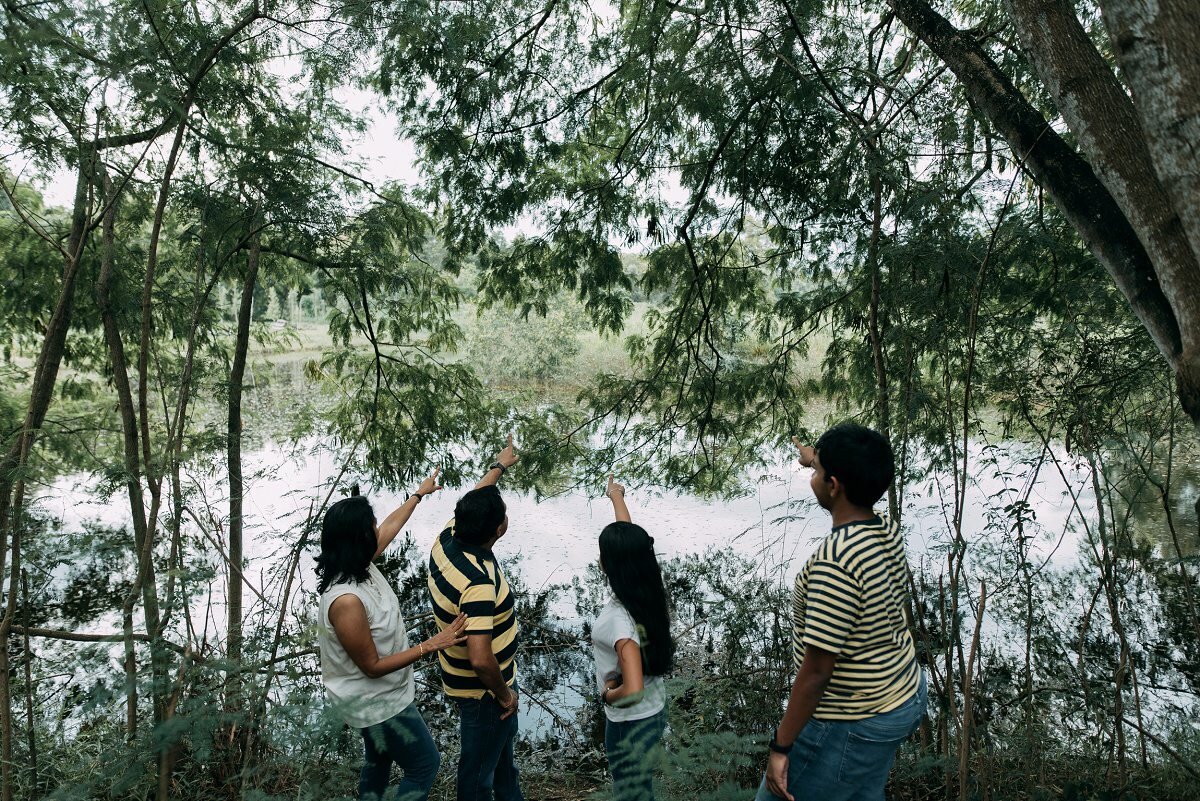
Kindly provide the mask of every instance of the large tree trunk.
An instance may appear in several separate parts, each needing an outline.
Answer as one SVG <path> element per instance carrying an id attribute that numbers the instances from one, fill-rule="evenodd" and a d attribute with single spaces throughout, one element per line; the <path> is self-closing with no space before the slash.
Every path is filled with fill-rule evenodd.
<path id="1" fill-rule="evenodd" d="M 1177 201 L 1200 204 L 1199 198 L 1171 196 L 1160 179 L 1136 108 L 1077 18 L 1074 5 L 1063 0 L 1007 0 L 1010 12 L 1035 69 L 1079 143 L 1080 148 L 1136 232 L 1154 266 L 1181 333 L 1181 352 L 1174 363 L 1182 396 L 1200 387 L 1187 377 L 1200 353 L 1200 269 L 1195 242 L 1188 242 Z M 1193 176 L 1174 175 L 1173 186 L 1200 191 L 1200 177 L 1196 177 L 1197 160 L 1193 151 L 1188 165 L 1184 154 L 1172 153 L 1169 162 L 1177 172 L 1190 168 Z M 1199 98 L 1177 99 L 1170 90 L 1155 96 L 1193 103 L 1193 126 L 1200 134 Z M 1172 123 L 1178 122 L 1178 103 L 1164 102 Z M 1156 77 L 1179 84 L 1178 75 L 1168 76 L 1158 69 Z M 1200 44 L 1200 30 L 1189 31 L 1194 44 Z M 1194 399 L 1181 397 L 1186 407 L 1198 408 Z M 1160 131 L 1159 138 L 1173 144 L 1174 138 Z M 1182 61 L 1196 63 L 1194 49 Z M 1125 35 L 1137 48 L 1137 36 Z M 1116 3 L 1115 7 L 1128 9 L 1131 4 Z M 1145 57 L 1132 61 L 1144 66 Z M 1191 87 L 1200 92 L 1200 80 Z M 1193 14 L 1200 26 L 1200 11 Z M 1158 33 L 1147 27 L 1145 34 Z"/>
<path id="2" fill-rule="evenodd" d="M 1196 0 L 1108 0 L 1102 4 L 1103 15 L 1123 74 L 1133 96 L 1134 104 L 1157 176 L 1179 218 L 1195 260 L 1200 260 L 1200 62 L 1200 5 Z M 1168 288 L 1169 297 L 1182 324 L 1184 349 L 1177 372 L 1180 393 L 1194 421 L 1198 416 L 1193 410 L 1200 407 L 1200 323 L 1193 328 L 1184 320 L 1200 320 L 1200 279 L 1194 279 L 1178 297 Z"/>
<path id="3" fill-rule="evenodd" d="M 1194 421 L 1200 424 L 1200 365 L 1185 349 L 1179 320 L 1159 278 L 1155 262 L 1122 209 L 1093 170 L 1092 166 L 1060 137 L 970 34 L 956 29 L 924 0 L 887 0 L 897 17 L 952 70 L 975 104 L 1011 146 L 1014 156 L 1046 191 L 1103 266 L 1107 270 L 1164 357 L 1176 373 L 1182 405 Z M 1189 331 L 1189 340 L 1198 334 Z"/>

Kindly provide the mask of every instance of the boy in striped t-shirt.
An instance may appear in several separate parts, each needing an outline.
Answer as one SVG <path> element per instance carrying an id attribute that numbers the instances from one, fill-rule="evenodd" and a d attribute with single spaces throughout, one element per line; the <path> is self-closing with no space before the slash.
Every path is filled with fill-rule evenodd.
<path id="1" fill-rule="evenodd" d="M 492 549 L 508 530 L 507 509 L 495 484 L 517 460 L 510 434 L 505 448 L 500 451 L 482 479 L 456 503 L 454 519 L 445 526 L 430 549 L 428 589 L 438 629 L 448 628 L 461 612 L 466 615 L 466 643 L 439 652 L 439 664 L 444 693 L 459 707 L 461 743 L 457 777 L 456 801 L 524 801 L 513 751 L 518 729 L 518 703 L 515 656 L 519 639 L 513 594 Z"/>
<path id="2" fill-rule="evenodd" d="M 904 612 L 908 570 L 898 524 L 877 515 L 872 508 L 886 493 L 895 473 L 891 446 L 881 434 L 854 423 L 841 423 L 820 436 L 814 449 L 797 443 L 801 464 L 814 470 L 810 484 L 818 503 L 832 515 L 832 529 L 796 578 L 793 602 L 793 654 L 797 670 L 784 717 L 771 742 L 768 767 L 756 801 L 817 797 L 823 801 L 881 801 L 897 746 L 916 729 L 925 712 L 926 688 Z"/>

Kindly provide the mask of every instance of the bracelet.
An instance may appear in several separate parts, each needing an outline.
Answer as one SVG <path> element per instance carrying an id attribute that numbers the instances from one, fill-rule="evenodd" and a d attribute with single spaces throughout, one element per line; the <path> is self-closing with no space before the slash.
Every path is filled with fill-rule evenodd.
<path id="1" fill-rule="evenodd" d="M 784 746 L 778 743 L 775 738 L 777 735 L 777 731 L 768 744 L 769 750 L 774 753 L 786 755 L 790 754 L 791 745 Z"/>
<path id="2" fill-rule="evenodd" d="M 419 642 L 420 655 L 422 658 L 426 655 L 425 646 L 424 642 Z"/>
<path id="3" fill-rule="evenodd" d="M 423 499 L 424 495 L 418 492 L 413 492 L 415 493 L 410 494 L 406 500 L 410 500 L 415 497 L 418 501 L 418 503 Z"/>
<path id="4" fill-rule="evenodd" d="M 493 469 L 499 469 L 502 476 L 506 473 L 507 469 L 506 467 L 497 461 L 491 464 L 488 469 L 489 471 Z"/>

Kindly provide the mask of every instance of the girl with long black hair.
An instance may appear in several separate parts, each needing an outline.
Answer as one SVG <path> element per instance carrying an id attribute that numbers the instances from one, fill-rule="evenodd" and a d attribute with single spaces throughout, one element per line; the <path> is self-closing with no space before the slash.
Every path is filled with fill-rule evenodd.
<path id="1" fill-rule="evenodd" d="M 441 758 L 414 702 L 413 662 L 465 641 L 465 615 L 461 615 L 438 635 L 411 646 L 398 599 L 383 574 L 372 563 L 400 532 L 422 498 L 440 489 L 436 469 L 407 500 L 377 525 L 370 503 L 356 493 L 331 505 L 324 518 L 317 567 L 320 597 L 318 633 L 323 681 L 332 704 L 349 726 L 362 731 L 365 757 L 360 779 L 359 798 L 365 801 L 380 801 L 387 787 L 392 763 L 400 765 L 404 775 L 397 787 L 396 801 L 423 801 L 428 798 Z"/>
<path id="2" fill-rule="evenodd" d="M 600 566 L 613 593 L 591 628 L 597 678 L 606 717 L 605 741 L 616 801 L 653 801 L 653 769 L 666 721 L 666 694 L 662 677 L 671 669 L 675 645 L 670 633 L 668 609 L 662 576 L 653 548 L 653 540 L 644 529 L 632 522 L 624 498 L 624 487 L 609 477 L 606 493 L 613 505 L 615 521 L 604 528 L 599 537 Z"/>

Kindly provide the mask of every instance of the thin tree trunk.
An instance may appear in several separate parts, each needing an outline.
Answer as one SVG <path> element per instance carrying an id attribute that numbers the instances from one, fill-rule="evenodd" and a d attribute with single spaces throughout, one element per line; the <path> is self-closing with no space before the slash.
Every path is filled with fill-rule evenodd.
<path id="1" fill-rule="evenodd" d="M 948 801 L 954 796 L 955 776 L 951 768 L 953 754 L 952 750 L 955 738 L 951 728 L 958 725 L 958 712 L 955 683 L 954 681 L 953 642 L 957 637 L 958 627 L 954 619 L 953 610 L 948 615 L 947 604 L 949 604 L 943 575 L 939 579 L 939 611 L 942 627 L 942 634 L 946 641 L 944 653 L 946 708 L 944 716 L 946 721 L 943 744 L 944 773 L 944 798 Z"/>
<path id="2" fill-rule="evenodd" d="M 970 797 L 968 793 L 969 773 L 974 707 L 973 679 L 974 669 L 980 643 L 981 627 L 986 606 L 987 594 L 986 583 L 980 582 L 980 597 L 976 611 L 975 622 L 966 669 L 963 676 L 963 720 L 959 758 L 959 770 L 958 777 L 959 799 L 966 799 Z"/>
<path id="3" fill-rule="evenodd" d="M 20 557 L 21 522 L 24 488 L 22 475 L 38 432 L 50 407 L 70 325 L 81 255 L 86 239 L 92 196 L 91 172 L 94 166 L 95 152 L 82 154 L 77 179 L 72 224 L 64 260 L 63 283 L 39 353 L 26 416 L 22 428 L 0 464 L 0 576 L 4 575 L 7 560 L 11 552 L 10 579 L 4 614 L 0 619 L 0 801 L 13 801 L 12 752 L 13 731 L 10 677 L 11 667 L 6 645 L 12 628 Z"/>
<path id="4" fill-rule="evenodd" d="M 95 290 L 97 305 L 108 350 L 122 425 L 125 480 L 134 534 L 135 571 L 141 576 L 141 555 L 148 547 L 147 515 L 141 477 L 141 460 L 139 442 L 139 429 L 122 336 L 112 301 L 111 291 L 115 268 L 115 222 L 117 203 L 109 202 L 102 224 L 102 259 Z M 131 741 L 137 734 L 137 720 L 136 655 L 133 638 L 133 610 L 140 587 L 136 584 L 130 590 L 123 604 L 123 629 L 125 636 L 126 695 L 127 699 L 126 732 Z M 156 597 L 146 604 L 148 621 L 150 617 L 149 609 L 156 605 Z M 106 194 L 112 188 L 106 178 Z"/>
<path id="5" fill-rule="evenodd" d="M 173 177 L 187 127 L 187 118 L 193 99 L 190 92 L 185 98 L 161 180 L 153 218 L 141 299 L 141 319 L 137 366 L 138 375 L 136 418 L 140 433 L 141 457 L 147 488 L 151 495 L 150 513 L 145 519 L 144 532 L 145 538 L 139 550 L 145 553 L 146 563 L 139 567 L 147 634 L 151 635 L 152 696 L 155 723 L 161 722 L 164 710 L 168 664 L 166 651 L 156 643 L 163 630 L 158 604 L 156 575 L 153 564 L 153 544 L 157 534 L 158 514 L 161 507 L 163 466 L 157 463 L 154 457 L 149 425 L 149 356 L 152 345 L 153 315 L 153 291 L 156 282 L 159 244 Z M 163 455 L 166 459 L 170 451 L 168 446 Z"/>
<path id="6" fill-rule="evenodd" d="M 29 636 L 27 631 L 23 637 L 25 694 L 26 698 L 26 714 L 27 744 L 30 773 L 30 791 L 29 796 L 32 800 L 37 797 L 39 784 L 35 720 L 34 713 L 32 669 L 32 653 Z M 24 617 L 26 629 L 30 624 L 31 604 L 29 594 L 27 570 L 21 569 L 22 593 L 24 601 Z"/>
<path id="7" fill-rule="evenodd" d="M 125 730 L 128 741 L 133 742 L 137 734 L 138 722 L 137 707 L 138 701 L 136 652 L 133 625 L 133 611 L 131 605 L 126 604 L 122 611 L 122 620 L 124 647 L 124 659 L 126 706 L 126 715 Z"/>
<path id="8" fill-rule="evenodd" d="M 160 755 L 158 770 L 158 782 L 156 796 L 156 801 L 165 801 L 169 800 L 171 779 L 179 746 L 177 742 L 173 742 L 164 747 Z M 190 647 L 183 652 L 174 686 L 164 710 L 164 721 L 169 721 L 174 715 L 185 685 L 186 672 L 190 661 L 191 651 Z"/>
<path id="9" fill-rule="evenodd" d="M 174 419 L 167 418 L 167 467 L 171 481 L 171 555 L 167 563 L 173 567 L 181 556 L 181 531 L 184 506 L 180 475 L 183 443 L 189 408 L 199 330 L 204 311 L 223 271 L 225 259 L 218 259 L 208 280 L 204 282 L 204 257 L 198 255 L 194 280 L 193 311 L 178 388 Z M 173 610 L 177 577 L 176 571 L 172 568 L 168 580 L 165 609 L 159 624 L 159 637 L 164 636 Z M 203 252 L 204 233 L 202 228 L 198 250 Z"/>
<path id="10" fill-rule="evenodd" d="M 256 233 L 251 241 L 238 316 L 234 355 L 229 382 L 227 426 L 227 465 L 229 485 L 229 522 L 228 533 L 229 561 L 227 603 L 227 656 L 232 666 L 226 699 L 227 708 L 240 707 L 240 681 L 239 674 L 242 642 L 243 588 L 242 570 L 243 550 L 243 503 L 244 485 L 242 469 L 242 400 L 245 369 L 247 360 L 254 291 L 256 286 L 261 253 L 260 238 Z"/>
<path id="11" fill-rule="evenodd" d="M 1132 666 L 1132 653 L 1121 614 L 1117 592 L 1116 560 L 1120 555 L 1112 552 L 1108 542 L 1117 543 L 1116 531 L 1111 532 L 1105 513 L 1106 508 L 1111 510 L 1111 505 L 1105 501 L 1102 484 L 1103 474 L 1096 454 L 1090 451 L 1087 456 L 1097 507 L 1097 519 L 1096 536 L 1099 545 L 1098 556 L 1101 572 L 1101 584 L 1109 609 L 1110 623 L 1118 639 L 1119 647 L 1118 659 L 1113 676 L 1113 751 L 1106 783 L 1107 789 L 1122 788 L 1126 785 L 1126 756 L 1127 748 L 1123 721 L 1125 710 L 1124 683 L 1128 672 Z M 1117 774 L 1115 784 L 1112 772 L 1114 766 Z"/>
<path id="12" fill-rule="evenodd" d="M 876 398 L 875 409 L 876 423 L 884 437 L 891 441 L 888 373 L 880 322 L 881 280 L 879 259 L 882 219 L 882 180 L 874 168 L 870 177 L 872 226 L 868 246 L 867 258 L 871 279 L 868 321 L 876 381 Z M 889 518 L 896 518 L 898 505 L 895 480 L 888 487 Z"/>

